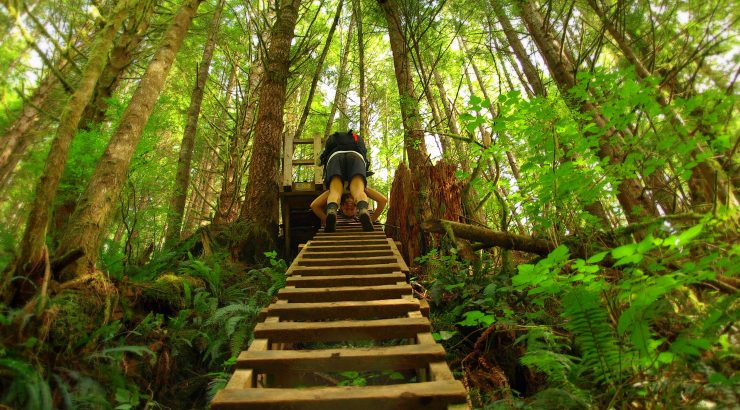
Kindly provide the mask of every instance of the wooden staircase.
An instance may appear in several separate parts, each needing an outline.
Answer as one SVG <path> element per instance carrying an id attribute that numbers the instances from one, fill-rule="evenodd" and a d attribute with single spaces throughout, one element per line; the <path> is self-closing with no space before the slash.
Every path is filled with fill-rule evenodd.
<path id="1" fill-rule="evenodd" d="M 427 305 L 412 297 L 411 287 L 406 282 L 408 268 L 401 257 L 394 242 L 381 232 L 362 232 L 359 223 L 339 221 L 336 233 L 320 232 L 304 246 L 288 270 L 286 287 L 279 292 L 278 301 L 263 310 L 260 323 L 255 328 L 255 340 L 238 358 L 235 372 L 225 388 L 216 395 L 211 403 L 212 409 L 431 409 L 466 408 L 466 392 L 461 382 L 455 380 L 446 362 L 444 349 L 432 339 Z"/>

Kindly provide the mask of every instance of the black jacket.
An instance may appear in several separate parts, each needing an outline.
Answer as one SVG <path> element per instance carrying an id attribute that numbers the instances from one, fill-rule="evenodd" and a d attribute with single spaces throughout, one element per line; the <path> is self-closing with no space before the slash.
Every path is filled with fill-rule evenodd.
<path id="1" fill-rule="evenodd" d="M 361 154 L 366 164 L 366 168 L 369 173 L 369 163 L 367 160 L 367 150 L 363 140 L 362 136 L 350 130 L 347 132 L 336 132 L 330 135 L 327 139 L 324 151 L 320 154 L 320 165 L 326 165 L 332 154 L 339 151 L 355 151 Z"/>

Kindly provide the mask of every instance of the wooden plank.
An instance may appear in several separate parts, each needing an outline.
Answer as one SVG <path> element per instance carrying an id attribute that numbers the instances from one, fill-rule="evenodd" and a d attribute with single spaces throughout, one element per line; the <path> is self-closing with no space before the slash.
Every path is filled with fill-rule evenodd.
<path id="1" fill-rule="evenodd" d="M 287 132 L 284 137 L 283 149 L 284 153 L 283 160 L 283 186 L 292 186 L 293 178 L 293 166 L 294 162 L 293 157 L 294 150 L 293 141 L 293 135 L 289 132 Z"/>
<path id="2" fill-rule="evenodd" d="M 377 238 L 386 239 L 386 235 L 383 231 L 379 231 L 367 232 L 362 231 L 356 232 L 336 231 L 331 233 L 324 232 L 320 232 L 315 235 L 314 238 L 341 238 L 348 237 Z"/>
<path id="3" fill-rule="evenodd" d="M 345 275 L 333 276 L 317 276 L 305 277 L 298 275 L 292 275 L 287 278 L 287 285 L 306 288 L 341 286 L 370 286 L 396 284 L 397 282 L 405 280 L 405 275 L 399 272 L 388 274 Z"/>
<path id="4" fill-rule="evenodd" d="M 254 384 L 254 371 L 251 369 L 236 369 L 224 389 L 243 389 L 252 388 Z"/>
<path id="5" fill-rule="evenodd" d="M 408 312 L 418 310 L 419 306 L 418 301 L 402 299 L 384 299 L 386 300 L 362 301 L 348 301 L 313 303 L 301 303 L 273 304 L 265 309 L 265 314 L 278 315 L 285 321 L 305 321 L 347 319 L 366 319 L 395 318 L 401 316 L 405 316 Z"/>
<path id="6" fill-rule="evenodd" d="M 405 295 L 410 295 L 412 290 L 409 284 L 400 284 L 369 286 L 354 286 L 332 287 L 310 288 L 283 288 L 278 293 L 278 297 L 283 300 L 293 303 L 328 302 L 341 301 L 358 301 L 380 299 L 395 299 L 400 298 Z"/>
<path id="7" fill-rule="evenodd" d="M 409 410 L 426 409 L 446 409 L 448 404 L 464 403 L 466 399 L 465 389 L 460 381 L 443 381 L 380 386 L 345 386 L 298 389 L 274 389 L 222 390 L 217 393 L 211 404 L 214 410 L 236 409 L 247 410 L 253 409 L 310 410 L 343 410 L 347 409 L 358 410 L 399 409 Z"/>
<path id="8" fill-rule="evenodd" d="M 428 301 L 424 299 L 420 299 L 419 301 L 420 307 L 420 311 L 424 317 L 429 317 L 430 307 Z"/>
<path id="9" fill-rule="evenodd" d="M 304 144 L 313 144 L 315 140 L 311 139 L 296 139 L 292 142 L 297 145 Z"/>
<path id="10" fill-rule="evenodd" d="M 347 267 L 343 266 L 325 267 L 303 266 L 293 265 L 288 269 L 287 274 L 290 275 L 315 276 L 351 275 L 370 274 L 392 273 L 400 270 L 400 266 L 396 263 L 389 264 L 381 264 L 366 266 Z"/>
<path id="11" fill-rule="evenodd" d="M 331 258 L 317 259 L 312 258 L 308 259 L 299 259 L 293 262 L 300 266 L 345 266 L 368 265 L 397 263 L 398 261 L 395 255 L 393 256 L 381 256 L 369 257 L 364 255 L 360 257 Z M 405 265 L 399 267 L 403 268 Z"/>
<path id="12" fill-rule="evenodd" d="M 392 250 L 388 246 L 383 244 L 377 245 L 363 245 L 325 244 L 316 244 L 309 242 L 306 247 L 306 252 L 325 252 L 329 251 L 342 252 L 350 252 L 366 250 L 384 250 L 388 251 Z"/>
<path id="13" fill-rule="evenodd" d="M 331 251 L 327 252 L 311 251 L 305 252 L 300 256 L 304 259 L 331 258 L 356 257 L 363 257 L 386 256 L 394 256 L 394 253 L 388 249 L 381 250 L 367 250 L 345 251 Z"/>
<path id="14" fill-rule="evenodd" d="M 341 243 L 344 245 L 382 245 L 387 244 L 387 240 L 384 238 L 362 238 L 354 237 L 354 238 L 342 240 Z M 330 238 L 323 237 L 325 238 L 316 238 L 312 239 L 311 243 L 320 245 L 322 244 L 327 245 L 336 244 L 337 240 Z"/>
<path id="15" fill-rule="evenodd" d="M 313 159 L 296 159 L 298 160 L 293 160 L 292 163 L 294 166 L 307 165 L 315 165 L 315 163 Z"/>
<path id="16" fill-rule="evenodd" d="M 317 322 L 294 322 L 258 323 L 254 331 L 255 337 L 269 339 L 272 343 L 279 342 L 329 342 L 363 340 L 382 340 L 415 337 L 418 333 L 429 332 L 431 323 L 425 318 L 396 318 L 394 319 L 360 320 L 352 320 Z"/>
<path id="17" fill-rule="evenodd" d="M 259 372 L 333 372 L 354 370 L 359 371 L 386 370 L 404 370 L 425 367 L 432 361 L 444 360 L 445 352 L 441 345 L 416 345 L 361 348 L 329 349 L 315 350 L 293 350 L 253 352 L 249 351 L 242 352 L 237 359 L 237 368 L 249 368 Z"/>
<path id="18" fill-rule="evenodd" d="M 320 162 L 320 156 L 322 149 L 322 133 L 315 133 L 312 138 L 313 146 L 313 155 L 314 163 L 317 164 Z M 314 166 L 314 181 L 315 185 L 323 187 L 323 166 Z"/>

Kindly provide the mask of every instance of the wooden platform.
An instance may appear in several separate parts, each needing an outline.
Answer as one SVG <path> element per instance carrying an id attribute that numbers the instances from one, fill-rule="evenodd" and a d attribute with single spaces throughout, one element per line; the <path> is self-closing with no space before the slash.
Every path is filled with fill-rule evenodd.
<path id="1" fill-rule="evenodd" d="M 288 270 L 287 286 L 279 292 L 277 301 L 262 311 L 251 346 L 238 357 L 236 369 L 225 389 L 216 394 L 211 404 L 213 409 L 462 409 L 466 408 L 466 392 L 461 382 L 455 380 L 444 359 L 444 349 L 433 341 L 428 318 L 428 306 L 413 298 L 411 288 L 406 282 L 408 268 L 399 253 L 395 243 L 380 231 L 363 233 L 358 223 L 339 223 L 335 233 L 320 232 L 304 245 Z"/>

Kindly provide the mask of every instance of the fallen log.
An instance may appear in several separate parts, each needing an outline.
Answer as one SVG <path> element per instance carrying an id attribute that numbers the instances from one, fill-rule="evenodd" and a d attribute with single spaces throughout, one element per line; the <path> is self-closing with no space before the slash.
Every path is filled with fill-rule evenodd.
<path id="1" fill-rule="evenodd" d="M 496 246 L 509 250 L 521 251 L 545 256 L 558 246 L 555 243 L 542 239 L 500 231 L 496 231 L 476 226 L 464 224 L 442 219 L 430 219 L 422 222 L 422 228 L 426 231 L 432 233 L 446 233 L 450 228 L 456 237 L 477 242 L 486 247 Z"/>

